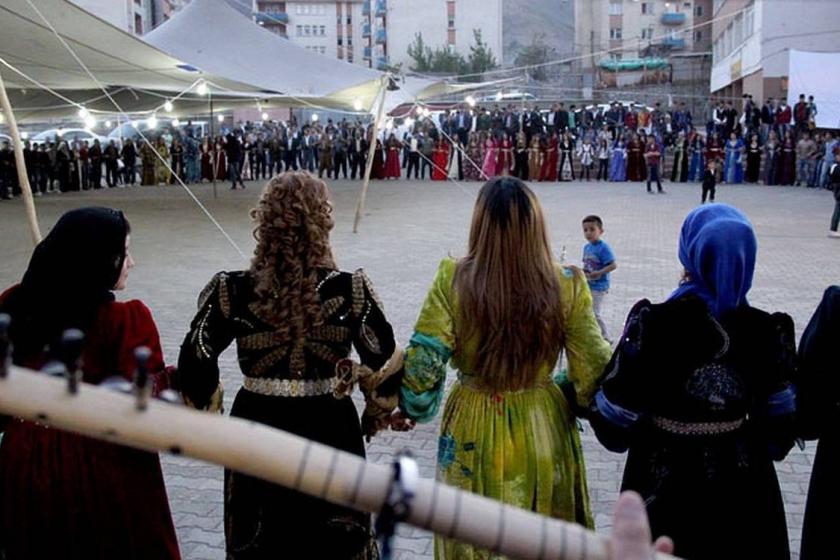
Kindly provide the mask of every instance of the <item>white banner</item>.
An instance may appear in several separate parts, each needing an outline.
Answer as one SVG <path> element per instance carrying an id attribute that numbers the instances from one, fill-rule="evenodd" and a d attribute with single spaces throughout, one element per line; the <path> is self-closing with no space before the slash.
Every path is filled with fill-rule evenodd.
<path id="1" fill-rule="evenodd" d="M 799 100 L 799 95 L 803 93 L 807 97 L 813 95 L 817 109 L 816 122 L 817 128 L 840 129 L 840 52 L 811 52 L 790 50 L 789 62 L 788 104 L 793 108 Z"/>

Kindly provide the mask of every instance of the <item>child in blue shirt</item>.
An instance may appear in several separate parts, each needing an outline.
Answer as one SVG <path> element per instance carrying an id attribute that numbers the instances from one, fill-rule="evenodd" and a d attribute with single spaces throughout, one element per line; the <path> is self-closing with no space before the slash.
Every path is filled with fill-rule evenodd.
<path id="1" fill-rule="evenodd" d="M 604 230 L 601 218 L 595 215 L 588 215 L 582 221 L 583 234 L 587 242 L 583 250 L 583 268 L 591 291 L 593 303 L 593 310 L 603 336 L 606 340 L 610 341 L 607 329 L 602 316 L 602 311 L 604 300 L 610 288 L 610 282 L 609 273 L 615 270 L 617 266 L 614 255 L 608 244 L 601 239 Z"/>

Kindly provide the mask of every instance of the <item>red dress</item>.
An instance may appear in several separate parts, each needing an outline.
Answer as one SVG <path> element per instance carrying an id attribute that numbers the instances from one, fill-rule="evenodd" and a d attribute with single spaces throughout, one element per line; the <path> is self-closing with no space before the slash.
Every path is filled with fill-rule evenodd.
<path id="1" fill-rule="evenodd" d="M 158 455 L 15 419 L 8 421 L 0 451 L 0 552 L 4 547 L 8 560 L 27 559 L 144 560 L 148 559 L 177 560 L 180 556 Z M 83 356 L 83 380 L 89 383 L 98 383 L 115 374 L 129 378 L 135 367 L 133 350 L 141 344 L 152 349 L 149 371 L 163 372 L 164 365 L 158 332 L 149 310 L 141 301 L 111 302 L 102 305 L 89 332 Z M 0 302 L 12 292 L 13 288 L 0 296 Z"/>
<path id="2" fill-rule="evenodd" d="M 558 152 L 559 146 L 559 140 L 553 136 L 549 141 L 548 146 L 543 161 L 540 180 L 554 182 L 558 180 L 558 168 L 559 156 Z"/>
<path id="3" fill-rule="evenodd" d="M 214 177 L 213 170 L 213 166 L 211 160 L 211 150 L 202 143 L 201 150 L 201 180 L 205 180 L 212 181 Z"/>
<path id="4" fill-rule="evenodd" d="M 399 179 L 401 175 L 400 162 L 399 154 L 401 150 L 401 146 L 399 142 L 392 143 L 389 143 L 385 169 L 385 178 L 395 178 Z"/>
<path id="5" fill-rule="evenodd" d="M 447 167 L 449 159 L 449 144 L 445 142 L 439 142 L 435 149 L 432 158 L 433 162 L 432 181 L 445 181 L 447 178 Z"/>
<path id="6" fill-rule="evenodd" d="M 502 140 L 499 147 L 497 168 L 496 171 L 496 176 L 509 176 L 512 164 L 512 152 L 513 148 L 512 143 L 508 140 Z"/>
<path id="7" fill-rule="evenodd" d="M 215 153 L 215 171 L 216 179 L 220 181 L 229 180 L 227 165 L 227 158 L 225 150 L 221 146 L 217 146 Z"/>
<path id="8" fill-rule="evenodd" d="M 376 140 L 376 144 L 373 158 L 371 174 L 371 179 L 386 179 L 385 168 L 385 164 L 383 160 L 383 152 L 380 140 Z"/>

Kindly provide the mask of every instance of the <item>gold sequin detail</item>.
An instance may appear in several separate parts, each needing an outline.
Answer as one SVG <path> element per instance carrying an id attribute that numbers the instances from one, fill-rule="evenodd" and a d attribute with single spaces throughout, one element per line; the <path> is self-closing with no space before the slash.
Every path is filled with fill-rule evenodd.
<path id="1" fill-rule="evenodd" d="M 323 314 L 324 318 L 328 318 L 337 312 L 344 303 L 346 299 L 342 296 L 336 296 L 326 301 L 322 304 Z"/>
<path id="2" fill-rule="evenodd" d="M 283 342 L 279 333 L 267 332 L 262 332 L 241 337 L 237 339 L 237 343 L 240 350 L 262 350 L 277 346 Z"/>
<path id="3" fill-rule="evenodd" d="M 384 312 L 384 306 L 373 286 L 371 281 L 362 268 L 357 272 L 360 273 L 362 277 L 364 285 L 367 289 L 376 305 Z"/>
<path id="4" fill-rule="evenodd" d="M 243 385 L 246 390 L 262 395 L 290 397 L 300 397 L 324 395 L 332 393 L 338 381 L 335 377 L 326 379 L 312 380 L 300 380 L 246 377 Z"/>
<path id="5" fill-rule="evenodd" d="M 349 328 L 341 326 L 329 325 L 323 325 L 314 329 L 313 330 L 309 338 L 322 341 L 343 343 L 349 341 L 351 337 L 351 332 Z"/>
<path id="6" fill-rule="evenodd" d="M 307 342 L 306 347 L 310 352 L 319 358 L 329 363 L 334 363 L 343 358 L 330 348 L 329 346 L 315 342 Z"/>
<path id="7" fill-rule="evenodd" d="M 352 311 L 354 316 L 360 316 L 363 310 L 365 301 L 364 286 L 364 272 L 359 268 L 352 276 Z"/>
<path id="8" fill-rule="evenodd" d="M 250 374 L 256 376 L 262 376 L 272 367 L 285 358 L 288 352 L 288 347 L 284 346 L 274 350 L 262 358 L 257 362 L 254 365 L 251 369 Z"/>
<path id="9" fill-rule="evenodd" d="M 229 318 L 231 310 L 230 305 L 229 288 L 226 274 L 222 273 L 219 279 L 219 303 L 221 312 L 226 319 Z"/>

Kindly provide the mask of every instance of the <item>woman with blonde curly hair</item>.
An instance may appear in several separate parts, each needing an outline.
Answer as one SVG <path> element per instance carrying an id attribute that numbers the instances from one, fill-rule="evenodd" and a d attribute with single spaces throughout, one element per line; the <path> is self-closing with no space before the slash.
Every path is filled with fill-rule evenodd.
<path id="1" fill-rule="evenodd" d="M 362 270 L 350 273 L 337 270 L 328 237 L 334 225 L 327 184 L 304 172 L 279 174 L 267 184 L 256 208 L 252 210 L 257 246 L 249 271 L 218 272 L 199 296 L 199 309 L 182 346 L 179 362 L 180 387 L 188 403 L 200 409 L 218 409 L 222 405 L 218 356 L 236 339 L 239 367 L 246 378 L 233 403 L 231 414 L 274 427 L 365 457 L 363 435 L 369 437 L 389 425 L 402 375 L 402 354 L 372 286 Z M 369 516 L 231 471 L 225 471 L 225 525 L 228 559 L 297 558 L 366 559 L 378 556 L 371 534 Z M 367 402 L 361 423 L 349 394 L 357 378 Z M 362 363 L 356 365 L 348 360 L 354 347 Z"/>

